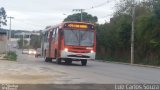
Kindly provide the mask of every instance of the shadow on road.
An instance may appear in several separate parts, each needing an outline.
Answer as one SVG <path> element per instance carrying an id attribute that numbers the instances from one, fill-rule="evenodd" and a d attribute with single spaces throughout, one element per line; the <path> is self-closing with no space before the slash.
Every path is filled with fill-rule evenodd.
<path id="1" fill-rule="evenodd" d="M 82 65 L 77 63 L 73 63 L 68 65 L 67 63 L 63 62 L 60 64 L 59 65 L 72 66 L 82 66 Z M 57 64 L 56 61 L 53 61 L 50 63 Z"/>
<path id="2" fill-rule="evenodd" d="M 61 64 L 57 64 L 55 60 L 52 60 L 52 62 L 47 62 L 43 61 L 46 63 L 48 63 L 52 64 L 57 65 L 70 66 L 81 66 L 82 67 L 81 63 L 76 61 L 75 60 L 72 64 L 68 64 L 64 62 L 66 61 L 62 61 Z"/>

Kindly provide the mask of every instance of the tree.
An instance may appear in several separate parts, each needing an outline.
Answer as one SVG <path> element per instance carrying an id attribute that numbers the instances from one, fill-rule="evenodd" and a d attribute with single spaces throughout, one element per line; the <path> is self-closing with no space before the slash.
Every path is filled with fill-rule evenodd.
<path id="1" fill-rule="evenodd" d="M 92 15 L 85 12 L 82 13 L 83 17 L 83 21 L 86 22 L 96 23 L 98 20 L 99 19 L 95 16 L 92 16 Z M 81 13 L 77 13 L 72 15 L 66 16 L 68 17 L 63 20 L 65 21 L 76 21 L 80 22 L 81 20 Z"/>
<path id="2" fill-rule="evenodd" d="M 160 34 L 159 36 L 160 30 L 160 0 L 143 0 L 140 2 L 136 3 L 136 7 L 135 11 L 136 13 L 135 22 L 135 63 L 158 65 L 160 65 Z M 97 25 L 97 54 L 101 55 L 101 57 L 105 58 L 105 59 L 109 57 L 109 60 L 122 61 L 130 61 L 130 53 L 131 25 L 131 19 L 132 21 L 131 12 L 131 5 L 133 4 L 130 2 L 134 0 L 121 0 L 121 2 L 117 4 L 117 10 L 115 11 L 115 15 L 111 18 L 110 22 L 101 25 Z M 103 49 L 100 48 L 103 47 Z"/>
<path id="3" fill-rule="evenodd" d="M 154 0 L 153 5 L 154 11 L 157 17 L 160 18 L 160 0 Z"/>
<path id="4" fill-rule="evenodd" d="M 116 10 L 114 14 L 114 16 L 118 16 L 125 13 L 126 14 L 127 14 L 131 15 L 131 11 L 132 3 L 133 0 L 120 0 L 120 2 L 116 3 Z"/>
<path id="5" fill-rule="evenodd" d="M 20 49 L 23 48 L 27 48 L 28 44 L 27 46 L 28 42 L 27 40 L 23 40 L 22 36 L 17 42 Z M 23 46 L 23 44 L 24 44 L 24 45 Z"/>
<path id="6" fill-rule="evenodd" d="M 7 22 L 6 17 L 7 17 L 5 9 L 2 7 L 0 9 L 0 27 L 1 29 L 1 25 L 7 25 L 6 22 Z"/>
<path id="7" fill-rule="evenodd" d="M 41 47 L 41 36 L 37 35 L 31 35 L 30 46 L 32 48 L 36 49 Z"/>

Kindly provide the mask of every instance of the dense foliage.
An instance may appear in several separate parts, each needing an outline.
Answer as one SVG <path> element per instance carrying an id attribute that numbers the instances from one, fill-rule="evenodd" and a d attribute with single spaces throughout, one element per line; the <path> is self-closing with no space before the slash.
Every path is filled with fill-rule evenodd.
<path id="1" fill-rule="evenodd" d="M 2 24 L 3 25 L 7 25 L 6 22 L 7 22 L 6 17 L 7 17 L 5 9 L 2 7 L 0 9 L 0 28 Z"/>
<path id="2" fill-rule="evenodd" d="M 23 37 L 19 37 L 21 38 L 17 41 L 19 49 L 28 48 L 28 41 L 24 39 L 23 41 Z"/>
<path id="3" fill-rule="evenodd" d="M 89 22 L 94 23 L 98 21 L 98 18 L 95 16 L 93 16 L 85 12 L 82 13 L 83 18 L 83 22 Z M 70 15 L 63 20 L 65 21 L 76 21 L 80 22 L 81 20 L 81 13 L 75 13 L 77 14 Z"/>
<path id="4" fill-rule="evenodd" d="M 30 46 L 30 48 L 32 48 L 36 49 L 41 47 L 41 36 L 39 35 L 31 35 Z"/>
<path id="5" fill-rule="evenodd" d="M 17 59 L 17 54 L 15 52 L 9 51 L 11 52 L 8 52 L 6 56 L 4 58 L 8 59 L 6 60 L 16 61 Z"/>
<path id="6" fill-rule="evenodd" d="M 132 19 L 131 14 L 131 0 L 122 0 L 122 2 L 118 4 L 117 5 L 117 9 L 112 19 L 111 17 L 110 23 L 106 23 L 102 25 L 97 25 L 97 51 L 98 49 L 97 56 L 100 58 L 108 60 L 117 61 L 130 62 L 130 47 L 131 27 L 131 23 Z M 136 19 L 135 26 L 135 63 L 148 64 L 156 65 L 160 65 L 160 17 L 160 0 L 143 0 L 142 2 L 136 3 L 136 16 L 135 21 Z"/>

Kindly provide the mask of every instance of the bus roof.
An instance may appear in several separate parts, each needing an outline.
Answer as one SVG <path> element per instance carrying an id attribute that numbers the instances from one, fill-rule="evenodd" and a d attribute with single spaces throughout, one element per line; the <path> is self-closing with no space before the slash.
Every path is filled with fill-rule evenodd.
<path id="1" fill-rule="evenodd" d="M 52 28 L 56 28 L 59 27 L 59 28 L 64 26 L 64 25 L 69 23 L 78 24 L 84 24 L 93 25 L 94 27 L 94 24 L 93 23 L 83 22 L 70 21 L 66 21 L 68 22 L 63 22 L 59 24 L 55 25 L 46 26 L 45 30 L 44 31 L 44 32 L 52 30 Z"/>

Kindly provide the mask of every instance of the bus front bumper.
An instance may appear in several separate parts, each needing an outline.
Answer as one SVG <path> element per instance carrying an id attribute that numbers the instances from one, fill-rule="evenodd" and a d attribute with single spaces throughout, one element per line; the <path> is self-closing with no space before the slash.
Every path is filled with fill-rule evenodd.
<path id="1" fill-rule="evenodd" d="M 84 59 L 91 60 L 95 60 L 95 57 L 96 53 L 95 52 L 89 53 L 77 53 L 71 52 L 61 51 L 61 58 L 65 58 L 76 59 Z"/>

